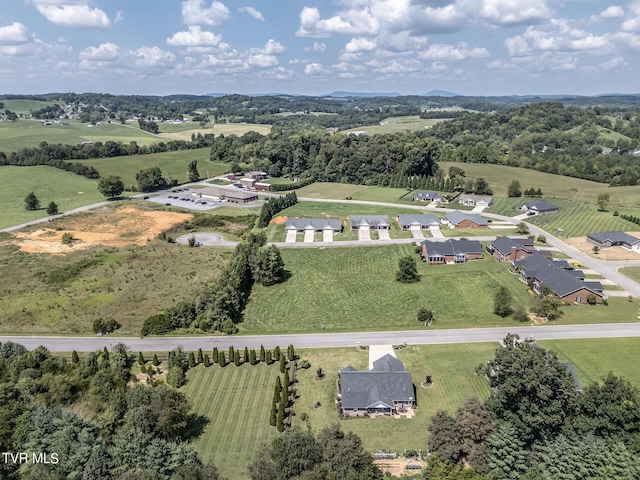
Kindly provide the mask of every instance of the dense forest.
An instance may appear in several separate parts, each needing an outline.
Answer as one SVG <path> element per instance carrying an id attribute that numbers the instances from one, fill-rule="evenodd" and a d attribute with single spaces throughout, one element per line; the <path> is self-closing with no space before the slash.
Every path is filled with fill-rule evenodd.
<path id="1" fill-rule="evenodd" d="M 430 480 L 501 480 L 604 479 L 633 480 L 640 477 L 640 391 L 627 381 L 612 374 L 578 392 L 576 382 L 566 365 L 559 362 L 555 353 L 539 347 L 534 343 L 520 342 L 518 336 L 509 334 L 496 352 L 494 358 L 477 369 L 477 374 L 486 376 L 492 391 L 486 402 L 471 398 L 453 414 L 442 411 L 436 413 L 429 427 L 429 446 L 431 453 L 423 478 Z"/>

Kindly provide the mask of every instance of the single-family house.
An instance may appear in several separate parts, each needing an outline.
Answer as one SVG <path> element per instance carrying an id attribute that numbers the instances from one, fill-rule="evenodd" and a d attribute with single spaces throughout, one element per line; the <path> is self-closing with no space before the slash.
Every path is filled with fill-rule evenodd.
<path id="1" fill-rule="evenodd" d="M 528 202 L 522 205 L 521 210 L 525 211 L 532 214 L 541 215 L 546 214 L 555 213 L 559 211 L 559 207 L 555 205 L 551 204 L 545 200 L 533 200 L 535 201 Z"/>
<path id="2" fill-rule="evenodd" d="M 417 201 L 428 202 L 428 203 L 433 202 L 439 204 L 443 200 L 444 196 L 436 192 L 428 191 L 417 191 L 414 195 L 413 201 Z"/>
<path id="3" fill-rule="evenodd" d="M 233 203 L 248 203 L 258 200 L 258 195 L 254 192 L 249 192 L 232 188 L 227 188 L 220 186 L 210 186 L 192 192 L 191 195 L 200 198 L 204 198 L 216 201 L 227 201 Z"/>
<path id="4" fill-rule="evenodd" d="M 402 230 L 419 229 L 440 229 L 440 221 L 438 216 L 434 214 L 399 214 L 396 221 Z"/>
<path id="5" fill-rule="evenodd" d="M 422 250 L 421 257 L 423 261 L 431 265 L 438 264 L 444 264 L 463 263 L 470 260 L 483 259 L 483 253 L 482 246 L 478 240 L 458 239 L 448 239 L 444 241 L 425 240 L 420 243 Z"/>
<path id="6" fill-rule="evenodd" d="M 319 232 L 330 231 L 334 234 L 342 232 L 342 221 L 338 218 L 288 218 L 286 222 L 286 232 L 293 231 L 297 233 L 304 233 L 305 231 L 312 230 L 316 233 Z"/>
<path id="7" fill-rule="evenodd" d="M 250 171 L 245 174 L 244 177 L 254 179 L 258 181 L 266 179 L 268 175 L 267 172 L 259 171 Z"/>
<path id="8" fill-rule="evenodd" d="M 482 206 L 486 207 L 491 205 L 493 202 L 493 197 L 488 195 L 463 194 L 461 194 L 458 199 L 458 203 L 467 206 Z"/>
<path id="9" fill-rule="evenodd" d="M 514 238 L 502 236 L 498 236 L 495 240 L 490 243 L 486 248 L 488 252 L 494 256 L 496 260 L 501 262 L 506 261 L 510 262 L 516 260 L 522 260 L 534 254 L 535 249 L 533 240 L 525 238 Z"/>
<path id="10" fill-rule="evenodd" d="M 414 406 L 416 396 L 410 372 L 406 371 L 404 364 L 389 353 L 373 362 L 373 369 L 364 371 L 358 370 L 351 366 L 346 367 L 340 371 L 339 393 L 341 413 L 345 416 L 386 415 L 396 414 Z"/>
<path id="11" fill-rule="evenodd" d="M 589 295 L 594 294 L 596 303 L 601 303 L 604 298 L 603 288 L 600 282 L 592 281 L 585 281 L 584 273 L 570 265 L 566 260 L 555 260 L 548 258 L 538 252 L 525 259 L 512 261 L 513 267 L 520 272 L 521 279 L 531 285 L 535 293 L 539 294 L 542 285 L 546 285 L 550 288 L 552 293 L 564 302 L 583 304 L 587 303 Z"/>
<path id="12" fill-rule="evenodd" d="M 390 229 L 389 218 L 385 215 L 352 215 L 349 217 L 350 221 L 350 226 L 351 230 L 355 231 L 363 227 L 367 227 L 371 229 Z"/>
<path id="13" fill-rule="evenodd" d="M 488 228 L 488 220 L 479 215 L 456 210 L 452 212 L 447 213 L 442 221 L 445 224 L 450 228 Z"/>
<path id="14" fill-rule="evenodd" d="M 606 248 L 614 246 L 620 246 L 632 251 L 640 252 L 640 239 L 622 231 L 611 231 L 609 232 L 604 232 L 592 233 L 587 235 L 587 242 L 601 248 Z"/>

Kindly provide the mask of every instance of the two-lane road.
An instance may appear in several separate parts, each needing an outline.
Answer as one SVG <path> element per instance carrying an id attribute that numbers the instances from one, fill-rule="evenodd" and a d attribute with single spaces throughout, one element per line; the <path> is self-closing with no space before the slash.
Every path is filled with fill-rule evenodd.
<path id="1" fill-rule="evenodd" d="M 532 335 L 537 340 L 640 337 L 640 323 L 554 326 L 522 326 L 470 329 L 428 329 L 405 331 L 277 335 L 249 336 L 173 337 L 136 338 L 132 337 L 60 337 L 10 336 L 0 337 L 0 342 L 10 341 L 22 344 L 30 349 L 43 345 L 52 351 L 66 351 L 91 352 L 105 347 L 109 349 L 121 341 L 133 351 L 167 351 L 179 345 L 190 351 L 194 351 L 200 348 L 207 350 L 216 347 L 225 349 L 232 345 L 237 348 L 249 347 L 256 350 L 262 345 L 267 348 L 292 344 L 297 348 L 325 348 L 364 345 L 399 345 L 404 343 L 418 345 L 483 342 L 499 342 L 509 333 L 518 333 L 522 339 Z"/>

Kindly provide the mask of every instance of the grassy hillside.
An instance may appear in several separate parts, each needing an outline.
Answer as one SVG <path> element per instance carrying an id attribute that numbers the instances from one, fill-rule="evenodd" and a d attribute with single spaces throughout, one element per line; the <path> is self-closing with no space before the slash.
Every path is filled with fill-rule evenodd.
<path id="1" fill-rule="evenodd" d="M 443 119 L 422 119 L 417 115 L 409 116 L 391 117 L 383 120 L 377 125 L 367 125 L 347 130 L 345 132 L 358 131 L 367 131 L 369 135 L 378 134 L 391 133 L 422 130 L 429 128 L 437 123 L 444 121 Z"/>
<path id="2" fill-rule="evenodd" d="M 120 176 L 128 189 L 133 184 L 133 190 L 137 190 L 136 174 L 142 169 L 158 166 L 165 177 L 169 175 L 180 183 L 187 182 L 187 166 L 192 160 L 197 160 L 199 173 L 204 178 L 207 174 L 214 176 L 228 171 L 230 165 L 221 163 L 213 163 L 209 161 L 210 148 L 178 151 L 144 155 L 139 155 L 85 160 L 81 160 L 80 163 L 95 167 L 101 176 L 114 175 Z"/>
<path id="3" fill-rule="evenodd" d="M 52 201 L 57 204 L 60 212 L 101 201 L 105 199 L 97 190 L 98 181 L 88 179 L 84 177 L 50 167 L 43 166 L 25 167 L 1 166 L 0 171 L 3 182 L 3 187 L 0 191 L 0 229 L 45 217 L 47 204 Z M 25 209 L 24 198 L 33 190 L 41 204 L 41 209 L 36 211 L 29 211 Z"/>

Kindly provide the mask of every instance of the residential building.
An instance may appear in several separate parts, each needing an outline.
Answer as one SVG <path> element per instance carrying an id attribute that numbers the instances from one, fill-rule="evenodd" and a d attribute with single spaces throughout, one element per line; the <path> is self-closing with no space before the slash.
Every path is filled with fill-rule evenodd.
<path id="1" fill-rule="evenodd" d="M 481 206 L 485 207 L 490 206 L 493 202 L 493 197 L 488 195 L 463 194 L 461 194 L 458 199 L 458 203 L 467 206 Z"/>
<path id="2" fill-rule="evenodd" d="M 488 228 L 488 220 L 477 214 L 473 214 L 456 210 L 457 211 L 450 212 L 446 214 L 442 222 L 450 228 Z"/>
<path id="3" fill-rule="evenodd" d="M 349 217 L 350 221 L 350 226 L 351 230 L 357 230 L 362 227 L 368 227 L 371 229 L 390 229 L 390 226 L 387 215 L 352 215 Z"/>
<path id="4" fill-rule="evenodd" d="M 444 241 L 425 240 L 421 242 L 422 252 L 421 257 L 423 261 L 431 265 L 438 264 L 444 264 L 463 263 L 472 260 L 483 259 L 483 253 L 482 246 L 478 240 L 459 239 L 448 239 Z"/>
<path id="5" fill-rule="evenodd" d="M 497 261 L 501 262 L 506 261 L 510 262 L 517 260 L 522 260 L 534 254 L 536 250 L 534 246 L 533 240 L 525 238 L 514 238 L 502 236 L 499 236 L 486 247 L 487 251 L 495 257 Z"/>
<path id="6" fill-rule="evenodd" d="M 425 229 L 433 228 L 438 229 L 440 228 L 440 221 L 438 216 L 434 214 L 399 214 L 396 221 L 402 230 L 409 230 L 414 228 Z"/>
<path id="7" fill-rule="evenodd" d="M 296 231 L 296 233 L 303 233 L 308 230 L 312 230 L 315 232 L 322 232 L 326 230 L 331 230 L 334 234 L 342 232 L 342 221 L 338 218 L 288 218 L 286 224 L 286 231 Z"/>
<path id="8" fill-rule="evenodd" d="M 444 196 L 436 192 L 428 191 L 417 191 L 414 195 L 413 201 L 417 201 L 428 202 L 428 203 L 433 202 L 439 204 L 443 200 Z"/>
<path id="9" fill-rule="evenodd" d="M 640 239 L 625 232 L 617 231 L 612 231 L 608 232 L 604 232 L 592 233 L 587 235 L 587 242 L 601 248 L 606 248 L 614 246 L 620 246 L 632 251 L 640 252 Z"/>
<path id="10" fill-rule="evenodd" d="M 526 211 L 529 213 L 542 215 L 544 214 L 555 213 L 559 211 L 559 207 L 555 205 L 549 203 L 545 200 L 533 200 L 535 201 L 528 202 L 522 205 L 521 210 Z"/>

